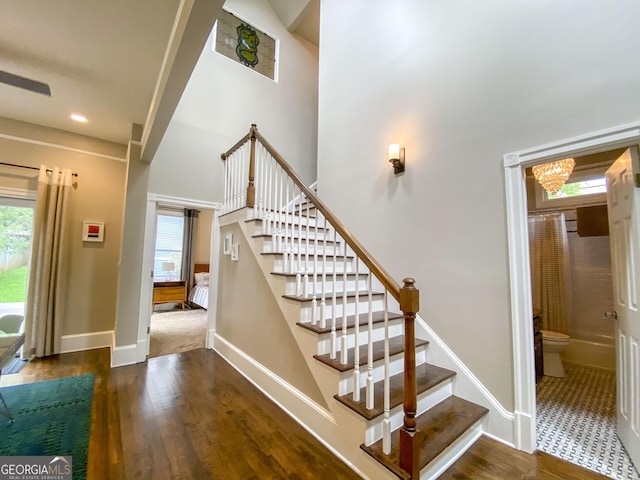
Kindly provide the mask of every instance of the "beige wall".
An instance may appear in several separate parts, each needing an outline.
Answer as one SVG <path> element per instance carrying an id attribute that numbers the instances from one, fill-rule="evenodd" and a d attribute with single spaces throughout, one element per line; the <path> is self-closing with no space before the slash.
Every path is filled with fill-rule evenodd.
<path id="1" fill-rule="evenodd" d="M 194 246 L 194 263 L 210 263 L 212 225 L 213 211 L 209 210 L 203 210 L 201 209 L 198 216 Z"/>
<path id="2" fill-rule="evenodd" d="M 125 155 L 124 146 L 27 124 L 0 119 L 0 161 L 31 166 L 47 165 L 69 168 L 78 174 L 71 195 L 69 209 L 70 228 L 69 247 L 69 273 L 65 315 L 63 321 L 63 335 L 80 334 L 114 329 L 116 308 L 118 264 L 122 231 L 122 218 L 126 165 L 123 161 L 117 161 L 86 153 L 30 143 L 34 140 L 109 155 Z M 35 191 L 37 187 L 37 171 L 0 166 L 0 187 Z M 82 243 L 82 225 L 85 220 L 105 222 L 105 243 Z"/>
<path id="3" fill-rule="evenodd" d="M 502 155 L 640 120 L 640 62 L 630 61 L 640 48 L 640 12 L 636 0 L 619 0 L 611 3 L 571 1 L 558 2 L 445 1 L 402 0 L 391 2 L 321 2 L 318 157 L 318 194 L 397 280 L 412 275 L 422 293 L 420 314 L 491 392 L 509 411 L 514 409 L 513 357 L 504 173 Z M 407 171 L 396 178 L 386 158 L 387 144 L 399 143 L 406 148 Z"/>
<path id="4" fill-rule="evenodd" d="M 149 192 L 220 203 L 223 199 L 223 163 L 219 156 L 247 133 L 252 123 L 256 123 L 262 133 L 293 167 L 308 185 L 316 179 L 317 126 L 318 48 L 300 37 L 287 31 L 266 0 L 227 0 L 224 7 L 279 40 L 279 55 L 278 82 L 274 81 L 213 51 L 209 40 L 203 50 L 152 163 L 149 179 Z"/>
<path id="5" fill-rule="evenodd" d="M 291 332 L 266 281 L 260 268 L 250 250 L 238 225 L 232 224 L 221 229 L 221 238 L 232 232 L 234 243 L 239 243 L 239 261 L 234 262 L 229 255 L 220 254 L 220 269 L 216 333 L 321 405 L 328 408 L 298 345 Z"/>

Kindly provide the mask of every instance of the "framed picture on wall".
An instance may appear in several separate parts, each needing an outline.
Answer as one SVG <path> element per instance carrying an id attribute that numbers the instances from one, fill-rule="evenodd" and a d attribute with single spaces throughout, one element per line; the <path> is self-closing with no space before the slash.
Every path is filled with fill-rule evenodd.
<path id="1" fill-rule="evenodd" d="M 100 222 L 84 221 L 83 228 L 83 236 L 82 238 L 83 242 L 104 242 L 104 223 Z"/>

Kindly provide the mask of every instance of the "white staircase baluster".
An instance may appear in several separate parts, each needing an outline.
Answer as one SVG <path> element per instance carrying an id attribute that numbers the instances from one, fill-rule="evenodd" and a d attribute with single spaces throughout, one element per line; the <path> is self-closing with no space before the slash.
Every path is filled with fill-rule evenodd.
<path id="1" fill-rule="evenodd" d="M 273 241 L 273 223 L 274 197 L 274 185 L 273 176 L 275 168 L 275 163 L 270 156 L 268 164 L 268 195 L 267 218 L 267 233 L 271 235 Z"/>
<path id="2" fill-rule="evenodd" d="M 278 222 L 279 226 L 278 233 L 278 252 L 284 252 L 284 229 L 283 225 L 284 219 L 284 210 L 287 204 L 282 202 L 287 200 L 284 197 L 284 187 L 287 176 L 284 169 L 280 168 L 280 184 L 279 213 L 279 217 Z"/>
<path id="3" fill-rule="evenodd" d="M 326 276 L 327 260 L 326 256 L 327 246 L 327 223 L 326 218 L 323 214 L 323 247 L 322 270 L 322 277 L 320 314 L 320 326 L 322 329 L 326 328 L 326 302 L 325 298 L 326 294 Z M 320 213 L 316 208 L 316 222 L 318 222 Z"/>
<path id="4" fill-rule="evenodd" d="M 341 348 L 341 364 L 347 364 L 348 360 L 348 347 L 347 324 L 347 246 L 345 242 L 343 249 L 343 276 L 342 303 L 343 308 L 342 315 L 342 325 Z"/>
<path id="5" fill-rule="evenodd" d="M 297 265 L 297 273 L 296 277 L 297 293 L 298 296 L 303 296 L 302 277 L 303 262 L 302 259 L 302 243 L 303 237 L 302 224 L 299 218 L 298 226 L 297 257 L 298 260 Z M 301 189 L 298 198 L 301 202 L 302 195 Z M 299 212 L 299 216 L 301 216 L 301 205 L 300 203 Z M 292 221 L 295 222 L 295 215 L 292 215 Z"/>
<path id="6" fill-rule="evenodd" d="M 224 197 L 223 206 L 223 213 L 227 213 L 229 208 L 228 203 L 228 195 L 229 191 L 228 187 L 229 165 L 229 158 L 227 157 L 224 162 L 224 192 L 223 199 Z"/>
<path id="7" fill-rule="evenodd" d="M 245 165 L 248 160 L 247 149 L 243 148 L 239 150 L 240 154 L 240 203 L 239 208 L 244 208 L 246 205 L 246 187 L 248 184 L 248 178 L 245 174 Z"/>
<path id="8" fill-rule="evenodd" d="M 230 167 L 230 211 L 234 211 L 236 204 L 236 185 L 235 160 L 236 154 L 235 152 L 229 157 Z"/>
<path id="9" fill-rule="evenodd" d="M 310 293 L 309 290 L 310 285 L 309 284 L 309 232 L 308 204 L 308 200 L 305 196 L 304 199 L 307 205 L 306 212 L 307 216 L 305 230 L 306 233 L 305 238 L 305 253 L 304 276 L 304 293 L 305 297 L 308 297 Z M 299 221 L 302 222 L 302 204 L 303 198 L 301 198 L 300 208 L 300 212 Z M 314 315 L 312 312 L 312 319 Z"/>
<path id="10" fill-rule="evenodd" d="M 374 390 L 373 367 L 373 317 L 372 294 L 372 274 L 369 270 L 367 291 L 368 293 L 368 347 L 367 351 L 368 359 L 367 371 L 366 390 L 366 409 L 374 409 Z"/>
<path id="11" fill-rule="evenodd" d="M 359 277 L 359 259 L 356 258 L 355 263 L 355 286 L 356 284 L 355 292 L 355 321 L 354 328 L 355 326 L 354 351 L 354 376 L 353 380 L 354 384 L 353 397 L 354 402 L 360 401 L 360 365 L 359 342 L 359 293 L 358 289 Z"/>
<path id="12" fill-rule="evenodd" d="M 336 313 L 337 299 L 336 295 L 337 281 L 337 275 L 336 271 L 337 261 L 336 255 L 338 250 L 334 248 L 332 260 L 332 311 L 331 334 L 330 338 L 331 342 L 330 359 L 336 359 L 337 335 L 336 329 L 337 317 Z M 334 244 L 337 243 L 337 232 L 333 229 L 333 234 Z"/>
<path id="13" fill-rule="evenodd" d="M 387 456 L 391 451 L 391 436 L 390 413 L 390 382 L 389 378 L 390 374 L 389 369 L 389 338 L 388 315 L 388 302 L 387 291 L 385 288 L 384 295 L 384 303 L 383 307 L 384 311 L 384 415 L 382 424 L 383 430 L 383 451 Z"/>
<path id="14" fill-rule="evenodd" d="M 283 272 L 289 272 L 289 248 L 288 229 L 289 231 L 288 222 L 288 213 L 287 213 L 289 201 L 289 178 L 287 174 L 285 177 L 286 190 L 285 197 L 285 204 L 283 205 L 284 215 L 284 235 L 283 258 Z"/>
<path id="15" fill-rule="evenodd" d="M 312 270 L 312 274 L 311 289 L 313 298 L 312 301 L 312 322 L 315 326 L 318 320 L 317 297 L 316 287 L 317 281 L 318 255 L 318 219 L 316 215 L 314 230 L 314 258 Z M 310 217 L 309 199 L 307 199 L 307 221 L 309 221 Z"/>
<path id="16" fill-rule="evenodd" d="M 265 224 L 264 220 L 265 214 L 266 197 L 267 193 L 266 188 L 266 153 L 261 144 L 260 148 L 256 148 L 257 154 L 260 158 L 260 168 L 259 172 L 261 187 L 260 210 L 258 217 L 256 217 L 262 219 L 262 234 L 265 234 Z"/>
<path id="17" fill-rule="evenodd" d="M 274 166 L 273 173 L 274 180 L 273 197 L 273 208 L 272 213 L 273 217 L 272 222 L 272 249 L 277 252 L 277 247 L 279 232 L 279 210 L 280 206 L 278 204 L 279 192 L 278 187 L 279 189 L 280 166 L 277 162 L 273 162 Z M 276 247 L 274 250 L 274 246 Z"/>

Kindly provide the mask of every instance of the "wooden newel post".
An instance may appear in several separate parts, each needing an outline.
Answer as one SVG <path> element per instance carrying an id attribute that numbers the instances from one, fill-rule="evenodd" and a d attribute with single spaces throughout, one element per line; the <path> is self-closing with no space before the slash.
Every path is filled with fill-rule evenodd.
<path id="1" fill-rule="evenodd" d="M 246 202 L 246 207 L 253 208 L 255 204 L 255 147 L 256 139 L 255 132 L 257 128 L 256 124 L 252 124 L 251 129 L 251 135 L 250 139 L 251 143 L 250 150 L 249 176 L 249 180 L 247 189 Z"/>
<path id="2" fill-rule="evenodd" d="M 412 478 L 419 479 L 420 447 L 419 433 L 416 428 L 417 393 L 416 380 L 415 328 L 415 318 L 419 308 L 419 290 L 415 288 L 415 279 L 405 277 L 403 286 L 400 290 L 400 308 L 403 312 L 405 328 L 404 367 L 404 394 L 403 398 L 404 418 L 404 424 L 400 434 L 400 467 L 411 474 Z"/>

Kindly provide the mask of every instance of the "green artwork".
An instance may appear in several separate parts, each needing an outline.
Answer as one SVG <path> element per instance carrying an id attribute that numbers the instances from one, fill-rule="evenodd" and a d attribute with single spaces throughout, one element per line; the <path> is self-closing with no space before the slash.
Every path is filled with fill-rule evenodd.
<path id="1" fill-rule="evenodd" d="M 254 26 L 245 19 L 241 19 L 223 9 L 218 18 L 215 30 L 215 37 L 214 50 L 224 56 L 246 67 L 271 79 L 276 80 L 277 43 L 274 38 Z"/>
<path id="2" fill-rule="evenodd" d="M 236 48 L 236 52 L 240 61 L 241 62 L 248 66 L 255 67 L 258 63 L 258 49 L 259 39 L 254 29 L 247 25 L 242 24 L 237 27 L 238 43 Z"/>

